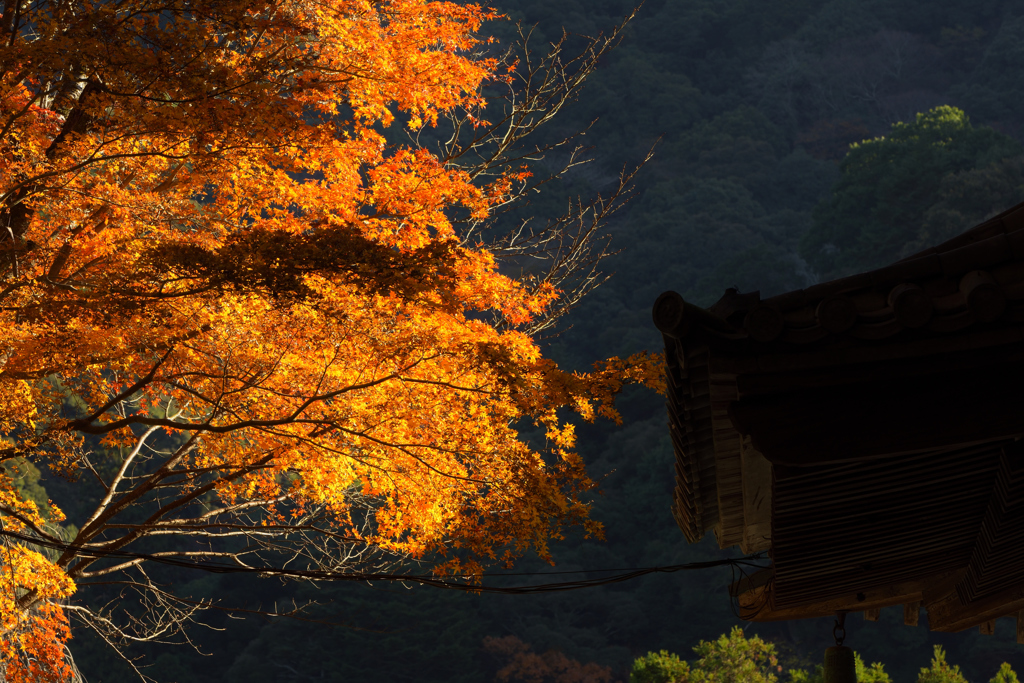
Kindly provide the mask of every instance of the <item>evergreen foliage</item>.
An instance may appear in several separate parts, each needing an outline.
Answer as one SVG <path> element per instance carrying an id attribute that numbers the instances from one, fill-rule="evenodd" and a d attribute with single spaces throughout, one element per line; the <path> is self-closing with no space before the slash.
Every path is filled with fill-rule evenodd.
<path id="1" fill-rule="evenodd" d="M 917 683 L 967 683 L 967 679 L 961 673 L 959 666 L 947 664 L 945 650 L 940 645 L 934 645 L 934 652 L 930 667 L 922 668 L 917 679 Z"/>
<path id="2" fill-rule="evenodd" d="M 999 670 L 994 677 L 988 683 L 1018 683 L 1018 679 L 1017 675 L 1012 668 L 1007 662 L 1003 662 L 1001 665 Z"/>
<path id="3" fill-rule="evenodd" d="M 774 683 L 785 668 L 778 664 L 774 645 L 754 636 L 748 639 L 740 628 L 734 627 L 730 633 L 712 641 L 701 641 L 694 649 L 697 658 L 691 663 L 666 650 L 651 652 L 634 660 L 629 683 L 708 683 L 719 681 L 733 683 Z M 945 649 L 935 644 L 930 666 L 920 669 L 916 683 L 968 683 L 958 667 L 947 663 Z M 880 661 L 867 665 L 859 653 L 854 653 L 857 683 L 892 683 L 892 679 Z M 825 683 L 823 664 L 816 664 L 813 669 L 793 668 L 786 670 L 783 679 L 791 683 Z M 1018 683 L 1017 675 L 1009 663 L 1004 662 L 989 683 Z"/>
<path id="4" fill-rule="evenodd" d="M 728 635 L 723 635 L 713 641 L 702 641 L 693 649 L 697 657 L 693 678 L 694 683 L 775 683 L 779 667 L 774 646 L 766 642 L 756 635 L 748 639 L 740 627 L 735 626 Z"/>
<path id="5" fill-rule="evenodd" d="M 973 127 L 964 111 L 948 106 L 942 106 L 917 115 L 913 122 L 893 124 L 889 135 L 855 144 L 840 165 L 842 176 L 829 199 L 822 203 L 814 213 L 814 225 L 801 240 L 801 254 L 825 280 L 879 267 L 955 236 L 1006 205 L 1000 189 L 1008 184 L 1012 196 L 1021 196 L 1020 143 L 989 127 Z M 981 185 L 993 187 L 990 192 L 974 194 L 967 189 Z"/>
<path id="6" fill-rule="evenodd" d="M 710 641 L 700 641 L 693 649 L 697 656 L 692 665 L 664 649 L 656 653 L 652 652 L 634 661 L 630 676 L 630 683 L 776 683 L 779 668 L 774 646 L 757 636 L 746 638 L 741 628 L 735 626 L 730 632 Z"/>

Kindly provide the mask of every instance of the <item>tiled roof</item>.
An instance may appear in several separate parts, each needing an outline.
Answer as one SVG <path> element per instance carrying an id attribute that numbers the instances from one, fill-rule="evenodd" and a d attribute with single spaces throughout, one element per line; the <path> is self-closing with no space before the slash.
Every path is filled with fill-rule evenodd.
<path id="1" fill-rule="evenodd" d="M 923 601 L 934 629 L 958 630 L 1024 607 L 1024 544 L 1024 506 L 1016 501 L 1024 492 L 1024 449 L 1024 341 L 1024 203 L 943 244 L 886 267 L 761 300 L 759 294 L 730 291 L 706 311 L 667 291 L 655 303 L 654 320 L 664 337 L 669 375 L 669 419 L 676 456 L 676 488 L 672 512 L 691 543 L 713 529 L 721 545 L 772 551 L 770 577 L 740 589 L 748 618 L 792 618 L 906 602 L 909 621 L 913 603 Z"/>
<path id="2" fill-rule="evenodd" d="M 677 339 L 696 334 L 704 336 L 710 344 L 746 341 L 748 345 L 826 345 L 838 338 L 870 341 L 887 339 L 899 334 L 920 336 L 956 332 L 976 324 L 1003 319 L 1024 322 L 1024 204 L 1017 206 L 947 242 L 886 267 L 761 300 L 756 292 L 743 294 L 730 290 L 707 311 L 682 302 L 679 296 L 669 291 L 658 298 L 654 310 L 654 322 L 662 332 Z"/>

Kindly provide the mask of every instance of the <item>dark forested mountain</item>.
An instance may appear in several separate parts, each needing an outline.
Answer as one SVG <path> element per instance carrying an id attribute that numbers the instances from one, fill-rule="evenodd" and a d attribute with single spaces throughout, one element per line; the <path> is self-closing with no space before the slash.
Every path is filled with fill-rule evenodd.
<path id="1" fill-rule="evenodd" d="M 657 155 L 640 174 L 635 202 L 608 227 L 621 251 L 606 264 L 616 275 L 570 315 L 572 328 L 549 341 L 557 359 L 580 368 L 599 358 L 661 348 L 649 311 L 657 294 L 672 288 L 699 305 L 709 305 L 729 286 L 767 296 L 882 264 L 946 239 L 1024 198 L 1024 0 L 648 0 L 579 100 L 548 134 L 583 129 L 597 159 L 538 197 L 528 211 L 538 217 L 560 213 L 567 196 L 607 191 L 623 166 L 638 163 L 653 144 Z M 155 667 L 148 672 L 160 681 L 396 681 L 481 683 L 493 680 L 497 664 L 482 648 L 483 637 L 515 635 L 538 650 L 556 649 L 575 659 L 609 666 L 623 680 L 634 657 L 663 648 L 686 655 L 699 639 L 716 637 L 735 624 L 726 590 L 729 571 L 661 574 L 603 588 L 535 596 L 476 596 L 389 585 L 339 585 L 320 588 L 257 585 L 217 576 L 167 575 L 197 595 L 220 595 L 225 605 L 254 606 L 312 599 L 318 603 L 305 620 L 266 620 L 241 613 L 213 614 L 212 629 L 195 631 L 198 653 L 188 647 L 144 647 Z M 595 476 L 604 476 L 594 515 L 606 525 L 605 542 L 568 538 L 554 551 L 558 570 L 660 566 L 726 556 L 710 539 L 688 547 L 669 513 L 673 461 L 662 399 L 636 390 L 623 398 L 625 426 L 583 428 L 581 447 Z M 908 680 L 931 658 L 931 643 L 942 643 L 971 680 L 989 680 L 1003 660 L 1024 664 L 1006 624 L 994 636 L 933 634 L 897 623 L 899 615 L 883 613 L 881 622 L 863 625 L 854 617 L 848 641 L 870 661 L 883 661 L 895 680 Z M 567 30 L 591 36 L 608 30 L 633 7 L 627 0 L 495 0 L 510 19 L 536 25 L 533 41 L 540 46 Z M 830 623 L 803 622 L 749 626 L 794 661 L 818 660 L 831 639 Z M 74 642 L 75 655 L 90 682 L 127 681 L 133 676 L 98 643 L 84 637 Z M 547 565 L 526 561 L 519 571 L 544 570 Z M 508 40 L 509 26 L 496 24 L 489 29 Z"/>

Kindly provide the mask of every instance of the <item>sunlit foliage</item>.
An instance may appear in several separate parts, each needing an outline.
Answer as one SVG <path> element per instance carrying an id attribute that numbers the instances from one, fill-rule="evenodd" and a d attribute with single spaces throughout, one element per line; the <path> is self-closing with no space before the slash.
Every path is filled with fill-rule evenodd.
<path id="1" fill-rule="evenodd" d="M 589 374 L 566 373 L 544 357 L 529 332 L 561 296 L 551 280 L 520 281 L 500 272 L 493 252 L 461 231 L 510 199 L 527 174 L 470 166 L 412 143 L 394 144 L 395 130 L 415 133 L 455 111 L 471 126 L 485 126 L 482 84 L 510 82 L 477 32 L 495 14 L 477 5 L 417 0 L 44 1 L 3 3 L 0 57 L 0 428 L 8 442 L 2 457 L 101 485 L 102 499 L 69 540 L 59 531 L 60 511 L 40 512 L 9 479 L 0 479 L 0 515 L 7 535 L 0 559 L 0 635 L 9 677 L 62 677 L 69 610 L 111 642 L 160 639 L 184 625 L 201 605 L 179 603 L 150 580 L 143 567 L 152 560 L 348 573 L 405 559 L 428 560 L 437 571 L 467 576 L 533 549 L 543 557 L 566 524 L 600 535 L 584 495 L 593 485 L 574 449 L 574 431 L 559 409 L 618 419 L 610 400 L 626 381 L 658 381 L 654 358 L 611 359 Z M 127 625 L 65 600 L 80 584 L 102 577 L 143 595 L 145 610 Z M 144 543 L 155 536 L 188 541 L 156 551 Z M 58 551 L 50 558 L 22 542 L 29 536 Z M 542 437 L 528 444 L 519 430 L 533 425 Z"/>

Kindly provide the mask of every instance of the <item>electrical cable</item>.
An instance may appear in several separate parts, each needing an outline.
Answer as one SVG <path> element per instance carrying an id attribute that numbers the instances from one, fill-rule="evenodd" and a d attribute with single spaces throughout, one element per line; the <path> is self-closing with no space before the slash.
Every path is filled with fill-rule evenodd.
<path id="1" fill-rule="evenodd" d="M 528 594 L 575 590 L 619 583 L 650 574 L 700 570 L 728 566 L 734 569 L 747 567 L 758 569 L 765 567 L 755 563 L 766 558 L 763 552 L 741 557 L 673 565 L 631 569 L 606 569 L 550 572 L 527 572 L 492 575 L 496 577 L 509 576 L 533 576 L 559 574 L 576 574 L 600 572 L 621 572 L 616 575 L 552 583 L 506 587 L 448 580 L 429 575 L 378 573 L 349 573 L 269 567 L 253 567 L 206 562 L 196 562 L 170 557 L 155 557 L 150 554 L 118 550 L 112 551 L 93 550 L 72 544 L 37 538 L 10 531 L 0 531 L 0 535 L 36 545 L 63 551 L 71 550 L 80 556 L 104 559 L 132 560 L 137 559 L 178 567 L 220 574 L 249 574 L 328 581 L 356 581 L 360 582 L 393 581 L 477 593 Z"/>

